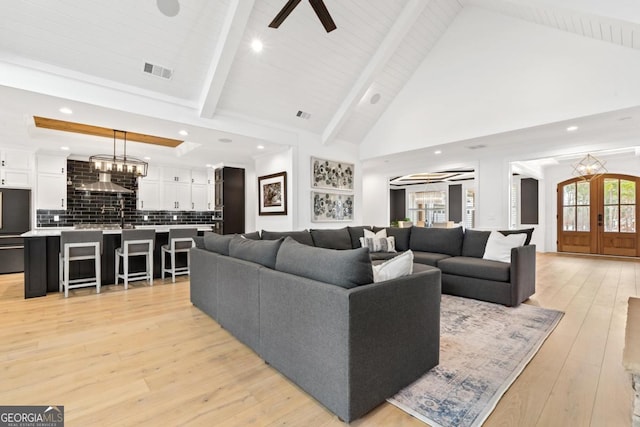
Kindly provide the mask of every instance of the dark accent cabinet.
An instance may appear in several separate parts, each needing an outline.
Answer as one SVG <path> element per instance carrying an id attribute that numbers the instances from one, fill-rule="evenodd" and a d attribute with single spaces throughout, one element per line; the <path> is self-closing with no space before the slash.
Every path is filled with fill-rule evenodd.
<path id="1" fill-rule="evenodd" d="M 215 169 L 215 209 L 222 212 L 222 220 L 216 228 L 216 231 L 221 234 L 240 234 L 245 232 L 245 172 L 244 168 L 226 167 Z"/>

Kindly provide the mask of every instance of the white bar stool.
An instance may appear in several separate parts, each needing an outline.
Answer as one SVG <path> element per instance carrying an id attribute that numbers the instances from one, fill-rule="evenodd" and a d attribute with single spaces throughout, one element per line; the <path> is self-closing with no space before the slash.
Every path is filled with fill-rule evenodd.
<path id="1" fill-rule="evenodd" d="M 98 294 L 100 293 L 101 283 L 101 255 L 103 236 L 101 231 L 62 231 L 60 238 L 59 271 L 59 289 L 60 293 L 64 289 L 65 298 L 67 298 L 69 289 L 92 286 L 96 286 Z M 75 279 L 70 279 L 69 262 L 94 259 L 95 271 L 95 276 Z"/>
<path id="2" fill-rule="evenodd" d="M 197 228 L 176 228 L 169 230 L 169 237 L 168 244 L 161 247 L 161 261 L 162 279 L 165 279 L 165 272 L 171 273 L 172 277 L 172 282 L 175 283 L 175 275 L 189 274 L 190 256 L 189 251 L 194 244 L 193 237 L 197 236 Z M 176 253 L 187 253 L 187 263 L 186 267 L 176 268 Z M 165 268 L 165 255 L 170 254 L 170 268 Z"/>
<path id="3" fill-rule="evenodd" d="M 130 230 L 122 230 L 121 246 L 115 250 L 115 285 L 118 285 L 119 279 L 122 278 L 124 283 L 124 290 L 128 289 L 128 285 L 129 281 L 142 280 L 147 280 L 152 287 L 153 285 L 153 254 L 155 243 L 155 230 L 151 229 L 138 230 L 134 229 Z M 145 271 L 129 273 L 129 256 L 145 256 Z M 121 259 L 123 262 L 123 274 L 119 272 Z"/>

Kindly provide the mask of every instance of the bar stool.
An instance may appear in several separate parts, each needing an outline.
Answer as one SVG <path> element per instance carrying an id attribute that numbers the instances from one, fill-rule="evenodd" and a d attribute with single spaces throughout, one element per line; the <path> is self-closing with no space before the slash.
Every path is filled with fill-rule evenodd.
<path id="1" fill-rule="evenodd" d="M 100 293 L 101 283 L 101 256 L 103 236 L 101 231 L 62 231 L 60 238 L 59 269 L 59 289 L 60 293 L 64 289 L 65 298 L 67 298 L 69 289 L 92 286 L 96 286 L 98 294 Z M 70 279 L 70 262 L 94 259 L 95 276 L 75 279 Z"/>
<path id="2" fill-rule="evenodd" d="M 122 231 L 122 235 L 121 246 L 115 250 L 115 285 L 118 285 L 119 278 L 122 278 L 124 283 L 124 290 L 128 289 L 128 283 L 132 280 L 148 280 L 150 285 L 153 286 L 153 254 L 155 243 L 155 230 L 151 229 L 133 229 Z M 145 256 L 145 271 L 129 273 L 129 257 L 133 256 Z M 119 272 L 121 259 L 123 262 L 123 274 Z"/>
<path id="3" fill-rule="evenodd" d="M 177 228 L 169 230 L 169 240 L 167 245 L 162 245 L 161 252 L 162 279 L 165 279 L 165 272 L 171 273 L 172 277 L 172 282 L 175 283 L 175 275 L 189 274 L 190 256 L 189 251 L 194 244 L 193 237 L 197 236 L 197 228 Z M 186 267 L 176 268 L 176 260 L 175 258 L 177 253 L 187 253 L 187 263 Z M 165 268 L 165 254 L 170 254 L 170 268 Z"/>

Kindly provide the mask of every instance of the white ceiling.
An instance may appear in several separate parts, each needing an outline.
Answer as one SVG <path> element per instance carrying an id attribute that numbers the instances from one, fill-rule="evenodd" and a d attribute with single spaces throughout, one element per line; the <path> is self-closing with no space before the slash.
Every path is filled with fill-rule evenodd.
<path id="1" fill-rule="evenodd" d="M 25 0 L 2 3 L 0 22 L 0 144 L 30 145 L 39 149 L 56 150 L 60 144 L 70 146 L 74 155 L 92 155 L 104 140 L 68 135 L 34 128 L 30 117 L 37 115 L 175 138 L 179 129 L 188 129 L 187 145 L 176 150 L 131 143 L 131 152 L 192 164 L 243 162 L 262 154 L 282 150 L 297 142 L 297 131 L 316 133 L 327 144 L 335 139 L 359 143 L 465 6 L 481 7 L 516 18 L 633 49 L 640 49 L 640 16 L 624 10 L 625 0 L 611 0 L 605 8 L 603 2 L 568 0 L 324 0 L 339 29 L 327 34 L 307 1 L 302 1 L 278 30 L 267 26 L 286 1 L 282 0 L 180 0 L 180 12 L 173 18 L 160 13 L 154 0 Z M 169 81 L 142 72 L 145 61 L 174 70 Z M 251 51 L 250 42 L 256 36 L 264 42 L 264 51 L 258 55 Z M 74 109 L 74 114 L 66 117 L 57 110 L 64 105 Z M 298 110 L 310 113 L 309 120 L 295 117 Z M 228 145 L 218 141 L 226 137 L 234 141 Z"/>

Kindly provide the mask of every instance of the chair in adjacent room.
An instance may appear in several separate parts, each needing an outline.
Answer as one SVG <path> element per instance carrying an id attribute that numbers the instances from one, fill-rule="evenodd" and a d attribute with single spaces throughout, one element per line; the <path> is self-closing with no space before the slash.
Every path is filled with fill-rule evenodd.
<path id="1" fill-rule="evenodd" d="M 172 282 L 175 283 L 175 275 L 189 274 L 190 256 L 189 251 L 194 244 L 193 237 L 197 236 L 197 228 L 175 228 L 169 230 L 169 237 L 168 244 L 161 246 L 161 253 L 162 279 L 165 279 L 165 273 L 171 273 L 172 277 Z M 176 253 L 186 253 L 187 259 L 185 267 L 176 267 Z M 169 269 L 165 267 L 167 253 L 170 257 L 170 264 Z"/>
<path id="2" fill-rule="evenodd" d="M 155 230 L 151 229 L 133 229 L 129 230 L 122 230 L 121 246 L 115 250 L 115 284 L 118 285 L 120 278 L 123 279 L 124 289 L 128 289 L 128 285 L 130 281 L 143 280 L 147 280 L 152 287 L 153 285 L 153 255 L 155 244 Z M 137 257 L 140 256 L 145 256 L 145 271 L 129 272 L 130 262 L 130 257 Z M 120 273 L 120 262 L 122 259 L 122 273 Z"/>
<path id="3" fill-rule="evenodd" d="M 59 269 L 59 291 L 64 293 L 65 298 L 68 298 L 69 289 L 84 287 L 96 286 L 97 293 L 100 293 L 101 283 L 101 257 L 103 237 L 102 231 L 62 231 L 60 238 Z M 94 260 L 94 276 L 70 279 L 70 263 L 76 261 L 82 261 L 84 260 Z"/>

